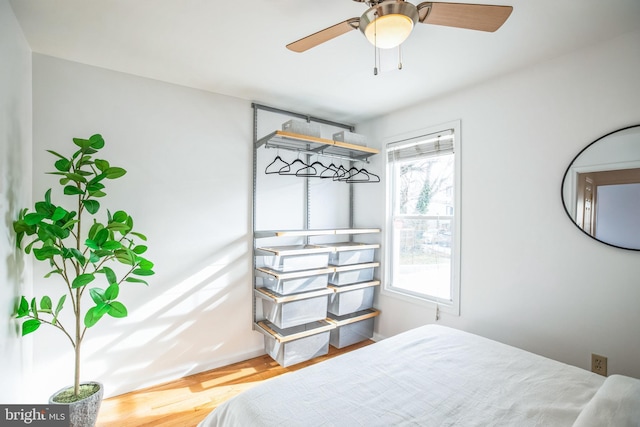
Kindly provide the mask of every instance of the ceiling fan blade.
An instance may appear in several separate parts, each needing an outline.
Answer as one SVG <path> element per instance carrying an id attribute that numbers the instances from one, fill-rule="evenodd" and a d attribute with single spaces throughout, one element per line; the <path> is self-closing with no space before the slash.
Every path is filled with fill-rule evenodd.
<path id="1" fill-rule="evenodd" d="M 352 18 L 322 30 L 291 43 L 286 46 L 289 50 L 296 52 L 303 52 L 325 42 L 359 27 L 359 18 Z"/>
<path id="2" fill-rule="evenodd" d="M 469 29 L 482 31 L 493 32 L 500 28 L 510 15 L 513 9 L 511 6 L 505 6 L 478 4 L 450 3 L 437 2 L 424 2 L 417 6 L 419 12 L 420 22 L 427 24 L 439 25 Z"/>

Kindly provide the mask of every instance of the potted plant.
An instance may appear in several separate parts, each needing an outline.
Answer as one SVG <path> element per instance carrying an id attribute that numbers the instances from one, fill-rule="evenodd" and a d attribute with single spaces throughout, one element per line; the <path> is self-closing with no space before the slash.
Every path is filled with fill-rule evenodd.
<path id="1" fill-rule="evenodd" d="M 106 145 L 101 135 L 96 134 L 87 139 L 74 138 L 73 142 L 78 148 L 69 158 L 48 149 L 57 159 L 54 164 L 55 170 L 49 173 L 58 176 L 63 195 L 71 199 L 65 206 L 53 203 L 51 189 L 45 192 L 44 200 L 36 202 L 33 211 L 22 210 L 13 225 L 19 250 L 27 240 L 32 239 L 23 249 L 26 254 L 33 254 L 36 260 L 48 262 L 52 269 L 44 278 L 57 278 L 62 287 L 55 296 L 56 302 L 48 294 L 38 298 L 21 296 L 15 315 L 22 320 L 22 335 L 31 334 L 44 323 L 58 329 L 74 348 L 74 386 L 64 388 L 50 398 L 50 403 L 70 404 L 71 426 L 94 425 L 102 396 L 102 385 L 98 383 L 81 384 L 80 379 L 81 355 L 82 344 L 86 332 L 106 315 L 116 318 L 127 317 L 127 308 L 119 300 L 120 286 L 127 282 L 148 284 L 143 278 L 154 274 L 152 262 L 142 256 L 148 249 L 142 242 L 147 240 L 144 235 L 134 231 L 133 219 L 124 210 L 106 211 L 106 221 L 101 222 L 95 217 L 101 210 L 100 199 L 106 195 L 104 182 L 122 177 L 127 171 L 95 156 Z M 71 316 L 65 314 L 71 310 Z"/>

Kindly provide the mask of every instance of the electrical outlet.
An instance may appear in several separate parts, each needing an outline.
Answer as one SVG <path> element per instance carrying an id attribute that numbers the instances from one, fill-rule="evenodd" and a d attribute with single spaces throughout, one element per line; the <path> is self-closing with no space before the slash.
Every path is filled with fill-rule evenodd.
<path id="1" fill-rule="evenodd" d="M 591 354 L 591 371 L 595 373 L 599 374 L 603 376 L 607 376 L 607 357 L 595 354 Z"/>

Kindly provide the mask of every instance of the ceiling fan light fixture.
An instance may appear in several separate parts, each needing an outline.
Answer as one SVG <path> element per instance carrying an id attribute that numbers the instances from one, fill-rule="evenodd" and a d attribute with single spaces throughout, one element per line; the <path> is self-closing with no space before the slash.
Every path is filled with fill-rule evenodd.
<path id="1" fill-rule="evenodd" d="M 413 4 L 402 1 L 388 1 L 377 5 L 366 11 L 361 17 L 359 27 L 370 43 L 378 48 L 389 49 L 398 46 L 406 40 L 412 31 L 415 24 L 418 20 L 418 13 L 417 8 Z"/>

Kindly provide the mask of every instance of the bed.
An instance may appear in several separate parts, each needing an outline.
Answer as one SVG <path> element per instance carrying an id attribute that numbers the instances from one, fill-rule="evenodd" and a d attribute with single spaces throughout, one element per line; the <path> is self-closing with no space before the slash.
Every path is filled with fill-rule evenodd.
<path id="1" fill-rule="evenodd" d="M 605 377 L 472 334 L 439 325 L 426 325 L 306 368 L 271 379 L 231 399 L 218 407 L 201 422 L 198 427 L 263 426 L 488 426 L 573 426 L 577 427 L 640 426 L 640 380 L 618 375 Z"/>

